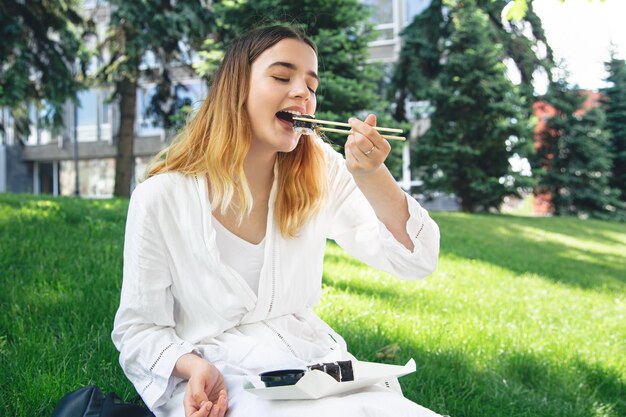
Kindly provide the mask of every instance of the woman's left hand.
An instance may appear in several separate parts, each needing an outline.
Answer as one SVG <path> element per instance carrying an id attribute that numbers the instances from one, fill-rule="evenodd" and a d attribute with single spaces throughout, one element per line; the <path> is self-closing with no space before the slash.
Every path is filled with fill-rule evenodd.
<path id="1" fill-rule="evenodd" d="M 349 135 L 345 147 L 346 164 L 349 171 L 354 177 L 363 177 L 376 171 L 382 166 L 390 151 L 391 147 L 389 143 L 374 128 L 376 125 L 376 116 L 370 113 L 364 122 L 354 117 L 349 119 L 349 123 L 354 133 Z"/>

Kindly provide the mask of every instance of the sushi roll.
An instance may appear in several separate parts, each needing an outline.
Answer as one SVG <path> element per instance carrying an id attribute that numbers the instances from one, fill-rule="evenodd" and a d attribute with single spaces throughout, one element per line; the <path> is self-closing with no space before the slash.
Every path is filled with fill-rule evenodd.
<path id="1" fill-rule="evenodd" d="M 324 363 L 324 369 L 325 373 L 332 377 L 339 382 L 341 382 L 341 373 L 339 365 L 335 363 Z"/>
<path id="2" fill-rule="evenodd" d="M 314 122 L 311 122 L 299 120 L 293 120 L 293 130 L 298 133 L 300 133 L 306 135 L 310 135 L 314 134 L 315 124 Z M 299 117 L 311 117 L 313 116 L 307 115 L 303 115 Z"/>
<path id="3" fill-rule="evenodd" d="M 353 381 L 354 379 L 354 375 L 353 371 L 352 362 L 349 360 L 345 361 L 338 361 L 336 362 L 340 369 L 341 375 L 341 381 Z"/>
<path id="4" fill-rule="evenodd" d="M 324 372 L 324 366 L 321 364 L 315 364 L 307 367 L 309 371 L 310 370 L 318 370 Z"/>

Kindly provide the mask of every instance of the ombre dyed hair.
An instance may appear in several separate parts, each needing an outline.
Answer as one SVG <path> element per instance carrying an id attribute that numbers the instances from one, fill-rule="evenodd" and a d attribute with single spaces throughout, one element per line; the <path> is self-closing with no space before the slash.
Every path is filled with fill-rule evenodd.
<path id="1" fill-rule="evenodd" d="M 230 207 L 237 212 L 240 222 L 252 209 L 252 196 L 244 173 L 243 164 L 250 147 L 252 132 L 249 116 L 246 109 L 252 63 L 265 51 L 284 39 L 296 39 L 309 46 L 317 53 L 316 45 L 303 33 L 293 28 L 282 26 L 272 26 L 253 30 L 236 39 L 231 43 L 215 76 L 207 98 L 195 115 L 172 143 L 155 157 L 148 169 L 147 178 L 162 173 L 175 171 L 187 175 L 206 175 L 210 185 L 212 210 L 219 208 L 223 216 Z M 327 183 L 325 153 L 319 139 L 302 135 L 294 151 L 277 154 L 277 189 L 274 211 L 281 233 L 286 237 L 295 237 L 306 220 L 318 211 L 325 195 Z"/>

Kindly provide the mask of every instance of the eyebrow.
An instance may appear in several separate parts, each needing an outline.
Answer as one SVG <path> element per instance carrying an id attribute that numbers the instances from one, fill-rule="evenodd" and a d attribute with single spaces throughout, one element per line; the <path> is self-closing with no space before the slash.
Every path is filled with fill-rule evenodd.
<path id="1" fill-rule="evenodd" d="M 291 63 L 287 62 L 277 61 L 268 66 L 268 68 L 273 68 L 271 67 L 279 66 L 287 68 L 291 70 L 297 70 L 297 66 Z M 313 71 L 308 71 L 307 74 L 319 81 L 319 76 Z"/>

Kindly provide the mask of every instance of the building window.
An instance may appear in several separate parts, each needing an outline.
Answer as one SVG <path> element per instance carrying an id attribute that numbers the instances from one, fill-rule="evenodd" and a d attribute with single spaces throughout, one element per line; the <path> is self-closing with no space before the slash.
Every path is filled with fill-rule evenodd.
<path id="1" fill-rule="evenodd" d="M 98 101 L 97 92 L 94 90 L 86 90 L 78 93 L 78 100 L 80 104 L 77 111 L 78 119 L 78 126 L 87 126 L 96 125 L 98 121 L 97 113 L 98 107 Z"/>
<path id="2" fill-rule="evenodd" d="M 57 137 L 53 137 L 52 133 L 49 127 L 50 123 L 50 117 L 52 110 L 50 106 L 45 102 L 31 103 L 28 107 L 29 129 L 29 134 L 26 140 L 26 145 L 44 145 L 52 142 Z"/>
<path id="3" fill-rule="evenodd" d="M 432 0 L 405 0 L 404 4 L 405 10 L 405 17 L 404 26 L 410 24 L 413 20 L 415 16 L 421 13 L 430 6 Z"/>
<path id="4" fill-rule="evenodd" d="M 112 134 L 110 121 L 111 117 L 110 113 L 111 107 L 106 101 L 108 92 L 98 89 L 81 90 L 77 96 L 79 103 L 80 103 L 76 110 L 77 120 L 77 136 L 79 142 L 88 142 L 104 140 L 111 140 Z"/>
<path id="5" fill-rule="evenodd" d="M 150 111 L 151 102 L 156 90 L 156 84 L 141 85 L 137 90 L 137 109 L 136 132 L 137 136 L 159 136 L 164 134 L 161 120 L 155 119 L 154 113 Z M 174 86 L 176 98 L 173 104 L 177 109 L 188 106 L 195 110 L 199 108 L 206 93 L 203 80 L 198 79 L 181 80 Z"/>
<path id="6" fill-rule="evenodd" d="M 370 11 L 370 20 L 378 34 L 376 41 L 386 41 L 393 40 L 395 36 L 394 31 L 394 6 L 395 0 L 364 0 L 363 3 Z"/>
<path id="7" fill-rule="evenodd" d="M 164 133 L 160 121 L 155 119 L 149 115 L 149 109 L 152 99 L 156 92 L 156 87 L 154 83 L 149 85 L 144 85 L 137 88 L 136 107 L 136 120 L 135 131 L 137 136 L 160 136 Z"/>

